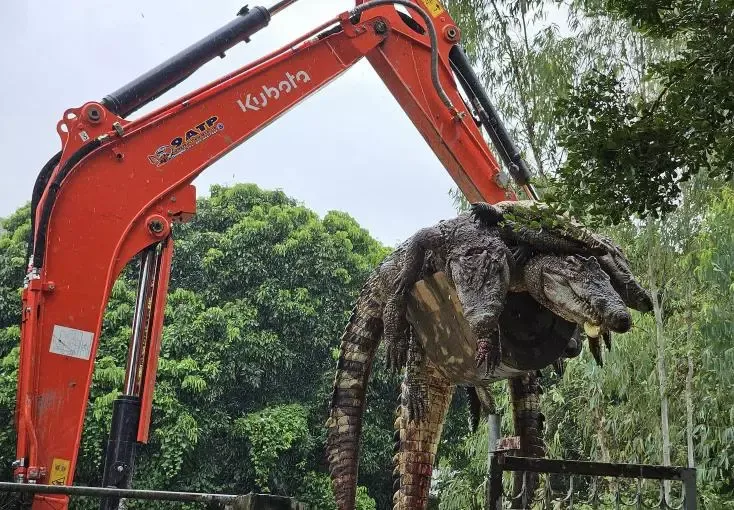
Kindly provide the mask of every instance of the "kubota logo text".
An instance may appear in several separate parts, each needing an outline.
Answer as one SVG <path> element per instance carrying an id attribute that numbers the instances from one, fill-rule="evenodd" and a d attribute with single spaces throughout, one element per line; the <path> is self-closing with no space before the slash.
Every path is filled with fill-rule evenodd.
<path id="1" fill-rule="evenodd" d="M 150 163 L 158 167 L 163 165 L 199 143 L 225 128 L 223 124 L 218 121 L 218 116 L 212 116 L 205 121 L 191 128 L 182 136 L 177 136 L 167 145 L 160 146 L 153 154 L 148 156 Z"/>
<path id="2" fill-rule="evenodd" d="M 298 88 L 298 82 L 307 83 L 312 80 L 306 71 L 300 70 L 294 75 L 288 72 L 285 75 L 285 79 L 281 81 L 274 86 L 262 85 L 262 92 L 249 93 L 241 99 L 237 100 L 236 102 L 243 112 L 252 111 L 258 111 L 265 108 L 270 102 L 278 100 L 281 96 L 289 93 Z"/>

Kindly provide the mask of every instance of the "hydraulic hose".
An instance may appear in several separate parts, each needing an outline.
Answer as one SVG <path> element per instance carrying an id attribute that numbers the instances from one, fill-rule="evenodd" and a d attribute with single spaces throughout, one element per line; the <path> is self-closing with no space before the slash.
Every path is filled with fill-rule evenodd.
<path id="1" fill-rule="evenodd" d="M 429 36 L 431 51 L 431 75 L 433 84 L 441 100 L 454 115 L 458 115 L 458 111 L 446 93 L 440 82 L 438 70 L 439 65 L 438 44 L 438 39 L 432 19 L 422 8 L 415 4 L 406 0 L 371 0 L 358 6 L 349 13 L 353 16 L 357 16 L 367 10 L 378 6 L 387 5 L 401 5 L 413 10 L 419 14 L 426 24 Z"/>
<path id="2" fill-rule="evenodd" d="M 102 141 L 99 137 L 84 145 L 74 152 L 71 156 L 63 165 L 52 182 L 48 187 L 47 195 L 43 205 L 41 215 L 38 223 L 33 254 L 33 265 L 34 269 L 40 269 L 43 265 L 46 250 L 47 232 L 49 222 L 52 209 L 62 182 L 75 166 L 85 157 L 100 146 Z"/>
<path id="3" fill-rule="evenodd" d="M 462 88 L 468 97 L 481 122 L 492 140 L 508 170 L 515 181 L 532 200 L 539 200 L 538 194 L 530 182 L 532 174 L 520 151 L 502 122 L 497 112 L 491 102 L 478 77 L 472 68 L 469 60 L 460 45 L 454 45 L 449 54 L 449 62 Z"/>
<path id="4" fill-rule="evenodd" d="M 54 169 L 59 163 L 62 153 L 61 150 L 51 157 L 41 170 L 38 175 L 35 182 L 32 194 L 31 205 L 31 230 L 28 242 L 25 264 L 27 264 L 34 250 L 35 236 L 35 221 L 38 204 L 45 190 L 51 175 Z"/>

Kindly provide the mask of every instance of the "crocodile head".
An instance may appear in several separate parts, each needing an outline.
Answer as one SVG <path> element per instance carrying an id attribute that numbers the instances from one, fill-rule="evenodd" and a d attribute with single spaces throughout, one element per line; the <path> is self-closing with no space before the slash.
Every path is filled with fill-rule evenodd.
<path id="1" fill-rule="evenodd" d="M 651 294 L 639 284 L 632 273 L 629 262 L 622 252 L 620 247 L 607 237 L 600 236 L 607 244 L 613 247 L 613 250 L 598 259 L 600 264 L 606 273 L 610 275 L 611 279 L 611 284 L 622 298 L 628 307 L 644 313 L 652 311 L 653 307 Z"/>
<path id="2" fill-rule="evenodd" d="M 524 267 L 524 278 L 527 289 L 531 296 L 554 313 L 571 322 L 582 325 L 588 337 L 597 338 L 604 332 L 626 333 L 632 326 L 632 318 L 623 299 L 615 290 L 610 280 L 610 276 L 604 271 L 595 257 L 540 255 L 536 255 Z"/>

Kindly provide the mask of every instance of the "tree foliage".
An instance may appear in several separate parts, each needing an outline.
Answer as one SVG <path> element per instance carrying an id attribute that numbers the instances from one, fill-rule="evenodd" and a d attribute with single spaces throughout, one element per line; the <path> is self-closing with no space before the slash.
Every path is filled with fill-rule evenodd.
<path id="1" fill-rule="evenodd" d="M 734 76 L 734 43 L 731 1 L 697 2 L 689 0 L 654 2 L 636 2 L 629 0 L 607 0 L 601 3 L 609 16 L 628 20 L 649 40 L 668 42 L 676 48 L 674 52 L 650 63 L 642 86 L 630 86 L 621 74 L 623 70 L 618 67 L 605 68 L 582 76 L 582 86 L 571 91 L 567 99 L 559 101 L 556 111 L 560 121 L 559 143 L 568 151 L 569 157 L 559 169 L 554 200 L 563 201 L 578 210 L 593 213 L 615 224 L 632 215 L 659 217 L 673 210 L 678 203 L 683 183 L 702 171 L 712 180 L 731 180 L 734 173 L 734 99 L 731 93 L 731 83 Z"/>

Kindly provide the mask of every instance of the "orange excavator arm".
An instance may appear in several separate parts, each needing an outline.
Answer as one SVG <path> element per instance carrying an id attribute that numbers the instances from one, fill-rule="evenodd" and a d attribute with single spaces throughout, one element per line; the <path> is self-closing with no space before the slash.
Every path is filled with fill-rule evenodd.
<path id="1" fill-rule="evenodd" d="M 106 452 L 103 485 L 125 488 L 130 484 L 135 446 L 147 440 L 165 302 L 173 250 L 172 224 L 195 215 L 195 191 L 190 182 L 210 165 L 366 57 L 468 200 L 493 202 L 515 198 L 499 181 L 499 165 L 481 134 L 483 124 L 515 178 L 531 194 L 526 169 L 459 46 L 460 30 L 437 0 L 375 0 L 363 2 L 276 51 L 133 121 L 126 117 L 191 74 L 197 68 L 270 23 L 271 16 L 296 0 L 282 0 L 272 8 L 244 8 L 232 22 L 104 99 L 67 110 L 57 126 L 63 148 L 41 171 L 33 195 L 33 237 L 29 249 L 29 266 L 22 296 L 23 311 L 16 421 L 18 438 L 14 473 L 16 481 L 68 485 L 72 484 L 104 310 L 114 281 L 128 262 L 139 255 L 141 271 L 123 393 L 114 405 L 112 429 Z M 33 501 L 33 510 L 67 508 L 67 496 L 38 494 Z"/>

